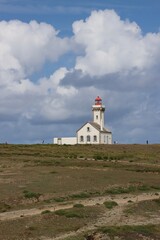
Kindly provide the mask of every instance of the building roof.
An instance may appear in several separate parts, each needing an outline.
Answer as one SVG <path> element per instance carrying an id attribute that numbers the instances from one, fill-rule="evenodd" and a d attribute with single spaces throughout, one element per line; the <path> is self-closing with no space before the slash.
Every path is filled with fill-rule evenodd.
<path id="1" fill-rule="evenodd" d="M 94 122 L 89 122 L 91 125 L 99 131 L 101 132 L 107 133 L 111 133 L 112 132 L 107 129 L 105 128 L 104 127 L 102 131 L 101 130 L 101 129 L 100 125 Z"/>
<path id="2" fill-rule="evenodd" d="M 91 125 L 100 132 L 103 133 L 111 133 L 111 131 L 107 130 L 109 129 L 103 128 L 102 132 L 101 129 L 100 125 L 94 122 L 86 122 L 82 127 L 77 130 L 77 132 L 82 128 L 88 123 Z"/>

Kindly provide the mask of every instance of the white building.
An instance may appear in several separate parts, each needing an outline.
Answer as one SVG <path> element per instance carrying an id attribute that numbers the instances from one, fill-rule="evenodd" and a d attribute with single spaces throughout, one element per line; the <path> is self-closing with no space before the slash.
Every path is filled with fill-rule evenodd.
<path id="1" fill-rule="evenodd" d="M 54 138 L 54 144 L 62 145 L 65 144 L 75 145 L 76 144 L 112 144 L 112 135 L 111 131 L 110 131 L 104 127 L 104 117 L 105 107 L 106 106 L 102 105 L 102 99 L 98 96 L 95 100 L 95 102 L 93 106 L 92 104 L 93 120 L 93 121 L 85 123 L 81 128 L 77 130 L 77 135 L 76 137 L 62 138 Z"/>

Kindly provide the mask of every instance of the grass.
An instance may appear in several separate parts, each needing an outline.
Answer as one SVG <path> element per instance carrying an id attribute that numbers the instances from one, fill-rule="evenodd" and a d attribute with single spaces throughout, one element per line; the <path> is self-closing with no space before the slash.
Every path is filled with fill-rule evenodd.
<path id="1" fill-rule="evenodd" d="M 69 237 L 62 239 L 65 240 L 84 240 L 84 236 L 75 236 L 71 237 Z"/>
<path id="2" fill-rule="evenodd" d="M 85 216 L 83 213 L 78 211 L 78 212 L 74 210 L 70 210 L 66 209 L 68 210 L 58 210 L 54 213 L 59 216 L 64 216 L 68 218 L 84 218 Z"/>
<path id="3" fill-rule="evenodd" d="M 142 201 L 138 203 L 134 204 L 131 205 L 126 208 L 125 212 L 126 214 L 137 215 L 135 216 L 140 215 L 149 217 L 153 217 L 152 216 L 153 213 L 158 214 L 158 213 L 160 210 L 160 198 L 158 199 L 150 200 L 146 201 Z"/>
<path id="4" fill-rule="evenodd" d="M 68 209 L 63 212 L 59 213 L 49 212 L 43 212 L 39 216 L 29 217 L 25 217 L 10 221 L 2 221 L 0 225 L 1 239 L 5 240 L 10 239 L 10 240 L 35 239 L 41 239 L 41 237 L 45 238 L 50 238 L 54 239 L 55 236 L 72 231 L 76 231 L 84 226 L 89 222 L 95 221 L 103 211 L 103 208 L 100 206 L 93 207 L 75 208 Z M 79 237 L 75 238 L 80 240 L 85 238 L 77 238 Z"/>
<path id="5" fill-rule="evenodd" d="M 4 202 L 1 202 L 0 205 L 0 212 L 5 212 L 10 210 L 11 208 L 12 207 Z"/>
<path id="6" fill-rule="evenodd" d="M 42 214 L 50 214 L 52 212 L 49 210 L 45 210 L 40 213 Z"/>
<path id="7" fill-rule="evenodd" d="M 82 204 L 74 204 L 74 207 L 77 208 L 83 208 L 85 206 Z"/>
<path id="8" fill-rule="evenodd" d="M 157 188 L 160 189 L 156 186 L 152 186 L 140 184 L 136 185 L 135 183 L 135 185 L 131 185 L 126 187 L 113 187 L 106 190 L 106 193 L 111 194 L 125 194 L 132 193 L 140 191 L 141 192 L 145 192 L 157 189 Z"/>
<path id="9" fill-rule="evenodd" d="M 28 199 L 33 198 L 34 198 L 38 200 L 40 199 L 38 198 L 42 195 L 40 193 L 32 192 L 25 190 L 23 191 L 25 199 L 26 198 L 30 198 Z"/>
<path id="10" fill-rule="evenodd" d="M 93 211 L 93 207 L 85 207 L 81 204 L 77 204 L 72 207 L 74 208 L 66 209 L 62 209 L 55 211 L 55 214 L 59 216 L 65 216 L 67 218 L 91 218 L 94 214 L 95 213 L 91 211 Z"/>
<path id="11" fill-rule="evenodd" d="M 63 197 L 58 197 L 53 199 L 55 200 L 53 201 L 61 203 L 62 202 L 66 201 L 67 199 Z"/>
<path id="12" fill-rule="evenodd" d="M 124 226 L 112 226 L 99 228 L 99 231 L 104 233 L 110 236 L 111 237 L 124 237 L 121 239 L 131 240 L 138 239 L 143 239 L 142 236 L 147 237 L 151 237 L 151 239 L 159 239 L 154 237 L 156 237 L 160 236 L 160 229 L 158 225 L 138 225 L 132 226 L 126 225 Z M 141 238 L 140 237 L 141 235 Z"/>
<path id="13" fill-rule="evenodd" d="M 90 146 L 86 145 L 82 146 L 81 145 L 69 146 L 59 146 L 50 144 L 46 145 L 39 145 L 41 144 L 33 145 L 9 145 L 0 144 L 0 156 L 10 157 L 12 156 L 13 158 L 16 156 L 25 158 L 26 157 L 33 157 L 37 160 L 43 158 L 48 158 L 48 160 L 51 158 L 57 159 L 57 160 L 65 157 L 66 159 L 89 158 L 94 158 L 99 157 L 103 159 L 109 158 L 120 160 L 132 160 L 136 162 L 143 162 L 150 161 L 151 163 L 158 162 L 160 158 L 159 145 L 121 145 L 106 145 L 108 146 L 102 145 L 94 146 L 90 145 Z M 83 152 L 83 157 L 82 155 Z"/>
<path id="14" fill-rule="evenodd" d="M 160 189 L 159 183 L 160 173 L 160 145 L 121 145 L 117 144 L 113 145 L 103 145 L 91 146 L 93 145 L 58 146 L 50 144 L 24 145 L 10 145 L 0 144 L 0 187 L 1 191 L 0 198 L 0 212 L 36 207 L 39 208 L 49 203 L 58 204 L 64 204 L 70 201 L 78 201 L 78 199 L 84 199 L 106 195 L 123 194 L 128 194 L 144 192 L 155 192 L 159 193 Z M 30 217 L 8 222 L 1 222 L 0 226 L 0 230 L 3 240 L 10 239 L 17 239 L 16 236 L 20 235 L 19 239 L 24 239 L 23 235 L 25 235 L 26 239 L 44 236 L 54 237 L 56 234 L 79 229 L 98 217 L 100 212 L 106 208 L 103 206 L 97 206 L 86 210 L 86 207 L 76 204 L 72 209 L 61 212 L 62 215 L 46 212 L 42 213 L 39 217 Z M 157 202 L 152 202 L 150 206 L 148 202 L 143 205 L 138 205 L 135 209 L 135 213 L 142 209 L 144 213 L 144 206 L 148 209 L 152 209 L 152 214 L 159 206 Z M 129 207 L 133 207 L 132 203 Z"/>
<path id="15" fill-rule="evenodd" d="M 118 206 L 117 202 L 113 201 L 106 201 L 102 204 L 104 204 L 106 208 L 111 209 L 116 206 Z"/>
<path id="16" fill-rule="evenodd" d="M 70 198 L 73 199 L 83 199 L 88 198 L 92 195 L 91 194 L 86 192 L 82 192 L 78 194 L 74 194 L 70 195 Z"/>
<path id="17" fill-rule="evenodd" d="M 39 205 L 42 201 L 55 202 L 64 202 L 69 200 L 82 199 L 109 194 L 118 194 L 133 193 L 136 191 L 147 191 L 160 190 L 159 185 L 159 172 L 160 167 L 155 164 L 160 157 L 159 145 L 110 145 L 106 146 L 102 145 L 95 146 L 89 145 L 66 146 L 46 145 L 3 145 L 0 145 L 0 165 L 4 172 L 0 172 L 0 186 L 1 190 L 0 199 L 0 203 L 5 201 L 5 204 L 10 205 L 11 209 L 23 208 L 27 206 L 37 204 L 33 202 L 34 196 L 39 200 Z M 94 156 L 101 156 L 101 161 L 94 161 Z M 108 161 L 111 155 L 115 160 Z M 22 193 L 28 188 L 29 193 Z M 137 169 L 143 169 L 143 171 L 137 171 Z M 40 198 L 37 194 L 42 194 Z M 130 163 L 131 159 L 134 162 Z M 154 169 L 156 169 L 156 175 Z M 139 188 L 134 186 L 139 186 Z M 26 202 L 24 200 L 25 196 Z"/>

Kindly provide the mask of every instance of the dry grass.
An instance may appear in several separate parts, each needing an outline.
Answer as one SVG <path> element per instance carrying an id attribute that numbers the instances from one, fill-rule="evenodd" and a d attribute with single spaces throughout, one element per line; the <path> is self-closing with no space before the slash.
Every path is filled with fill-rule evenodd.
<path id="1" fill-rule="evenodd" d="M 71 231 L 75 231 L 86 225 L 88 222 L 92 222 L 94 220 L 99 217 L 99 216 L 102 212 L 103 208 L 101 206 L 97 206 L 95 207 L 84 207 L 80 209 L 78 208 L 69 209 L 53 213 L 51 212 L 42 213 L 40 216 L 35 216 L 31 218 L 27 217 L 11 221 L 3 222 L 0 223 L 0 227 L 1 239 L 5 240 L 6 239 L 15 240 L 40 239 L 38 238 L 42 236 L 51 237 L 55 237 L 56 235 Z"/>
<path id="2" fill-rule="evenodd" d="M 88 197 L 106 194 L 108 189 L 111 189 L 116 187 L 127 188 L 130 186 L 142 186 L 159 188 L 159 182 L 160 166 L 154 163 L 160 159 L 159 145 L 112 145 L 106 146 L 102 145 L 98 146 L 66 146 L 44 145 L 0 145 L 0 164 L 1 168 L 0 177 L 0 189 L 1 187 L 0 201 L 10 206 L 10 209 L 22 208 L 35 203 L 39 204 L 45 200 L 52 201 L 55 199 L 65 199 L 72 198 L 73 196 L 86 194 Z M 40 196 L 38 201 L 31 201 L 31 198 L 26 199 L 26 192 L 32 193 L 31 195 Z M 102 156 L 102 160 L 93 160 L 95 156 Z M 105 156 L 109 155 L 113 157 L 113 160 L 106 160 Z"/>
<path id="3" fill-rule="evenodd" d="M 129 205 L 125 211 L 127 214 L 144 216 L 151 218 L 153 214 L 159 216 L 160 210 L 160 198 L 158 199 L 156 199 L 148 201 L 143 201 L 135 204 L 131 204 L 130 207 Z"/>
<path id="4" fill-rule="evenodd" d="M 107 235 L 111 237 L 111 239 L 116 239 L 113 237 L 116 237 L 121 240 L 142 240 L 158 240 L 160 235 L 159 225 L 146 225 L 130 226 L 126 225 L 124 226 L 117 226 L 107 227 L 103 227 L 100 229 L 99 230 Z"/>
<path id="5" fill-rule="evenodd" d="M 96 146 L 90 145 L 80 146 L 82 145 L 70 146 L 42 145 L 10 145 L 0 144 L 0 187 L 1 191 L 0 198 L 0 212 L 10 211 L 14 209 L 21 209 L 35 207 L 43 207 L 46 203 L 59 202 L 64 203 L 72 200 L 112 194 L 134 193 L 150 191 L 160 191 L 160 145 L 100 145 Z M 78 218 L 74 219 L 56 215 L 51 213 L 47 213 L 36 217 L 23 218 L 9 222 L 0 222 L 0 232 L 5 233 L 9 228 L 8 235 L 8 239 L 16 239 L 11 237 L 17 235 L 19 230 L 21 234 L 21 239 L 27 239 L 25 236 L 32 237 L 50 234 L 51 236 L 58 234 L 58 232 L 66 232 L 77 229 L 85 225 L 87 218 Z M 95 218 L 100 211 L 95 208 Z M 57 230 L 53 230 L 53 224 Z"/>

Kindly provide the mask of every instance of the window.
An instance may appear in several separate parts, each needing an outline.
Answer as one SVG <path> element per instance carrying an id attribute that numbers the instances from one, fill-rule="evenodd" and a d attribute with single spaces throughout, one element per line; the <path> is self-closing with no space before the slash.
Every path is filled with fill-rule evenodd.
<path id="1" fill-rule="evenodd" d="M 96 142 L 97 142 L 97 136 L 95 134 L 93 137 L 93 141 Z"/>
<path id="2" fill-rule="evenodd" d="M 90 135 L 87 135 L 87 142 L 90 142 Z"/>
<path id="3" fill-rule="evenodd" d="M 87 132 L 90 132 L 90 127 L 87 127 Z"/>
<path id="4" fill-rule="evenodd" d="M 84 137 L 82 136 L 80 136 L 80 142 L 83 142 L 84 141 Z"/>
<path id="5" fill-rule="evenodd" d="M 96 119 L 98 120 L 98 115 L 96 115 Z"/>

